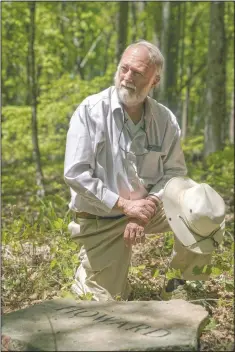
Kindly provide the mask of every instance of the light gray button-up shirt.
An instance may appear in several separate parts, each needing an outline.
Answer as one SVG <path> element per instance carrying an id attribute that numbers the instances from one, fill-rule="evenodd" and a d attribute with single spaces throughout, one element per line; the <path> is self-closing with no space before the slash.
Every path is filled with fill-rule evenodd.
<path id="1" fill-rule="evenodd" d="M 135 129 L 124 115 L 123 108 L 119 101 L 115 87 L 111 87 L 101 92 L 88 97 L 78 106 L 71 119 L 67 137 L 64 171 L 65 182 L 70 186 L 71 194 L 70 209 L 81 212 L 86 212 L 100 216 L 113 216 L 122 215 L 119 210 L 113 208 L 119 197 L 131 200 L 144 198 L 149 194 L 156 195 L 161 198 L 164 187 L 168 180 L 175 176 L 183 176 L 187 174 L 184 157 L 180 143 L 180 129 L 175 116 L 170 110 L 150 97 L 146 97 L 143 121 Z"/>

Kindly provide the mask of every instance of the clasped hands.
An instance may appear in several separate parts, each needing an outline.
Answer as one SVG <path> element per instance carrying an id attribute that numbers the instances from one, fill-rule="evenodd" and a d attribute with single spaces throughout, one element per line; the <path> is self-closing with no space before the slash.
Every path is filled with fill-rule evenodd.
<path id="1" fill-rule="evenodd" d="M 122 210 L 122 211 L 129 219 L 124 232 L 124 240 L 127 246 L 131 245 L 135 245 L 139 243 L 143 243 L 145 240 L 145 227 L 152 218 L 156 215 L 157 209 L 157 198 L 154 196 L 148 196 L 147 198 L 138 200 L 126 200 L 120 197 L 117 203 L 117 207 Z"/>

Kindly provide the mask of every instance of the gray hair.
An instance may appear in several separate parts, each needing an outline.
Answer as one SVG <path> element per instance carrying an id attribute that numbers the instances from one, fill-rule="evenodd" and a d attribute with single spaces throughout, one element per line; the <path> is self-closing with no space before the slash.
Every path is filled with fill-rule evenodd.
<path id="1" fill-rule="evenodd" d="M 160 75 L 162 71 L 164 62 L 164 58 L 158 47 L 149 42 L 145 40 L 139 40 L 129 45 L 124 51 L 122 55 L 130 48 L 136 47 L 139 46 L 143 46 L 147 48 L 148 49 L 150 62 L 156 66 L 157 75 Z"/>

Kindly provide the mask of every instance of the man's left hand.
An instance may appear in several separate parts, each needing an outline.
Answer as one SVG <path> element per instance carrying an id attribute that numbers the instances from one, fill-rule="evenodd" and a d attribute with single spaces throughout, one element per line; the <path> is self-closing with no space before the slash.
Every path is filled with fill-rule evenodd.
<path id="1" fill-rule="evenodd" d="M 124 240 L 126 244 L 126 246 L 134 245 L 145 242 L 145 238 L 144 225 L 140 220 L 134 219 L 130 219 L 126 226 L 124 233 Z"/>

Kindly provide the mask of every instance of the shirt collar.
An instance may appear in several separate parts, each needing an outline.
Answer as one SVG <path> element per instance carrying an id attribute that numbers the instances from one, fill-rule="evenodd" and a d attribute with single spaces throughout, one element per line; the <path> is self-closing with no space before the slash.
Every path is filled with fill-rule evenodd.
<path id="1" fill-rule="evenodd" d="M 111 100 L 112 112 L 113 112 L 117 109 L 121 109 L 122 111 L 122 106 L 119 100 L 115 86 L 112 86 L 111 89 Z"/>
<path id="2" fill-rule="evenodd" d="M 113 113 L 116 109 L 120 109 L 123 110 L 123 108 L 118 97 L 117 91 L 114 85 L 111 88 L 111 101 L 112 111 Z M 151 104 L 151 99 L 148 95 L 145 100 L 145 117 L 147 125 L 146 127 L 148 127 L 149 124 L 153 115 Z"/>

